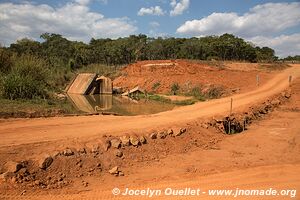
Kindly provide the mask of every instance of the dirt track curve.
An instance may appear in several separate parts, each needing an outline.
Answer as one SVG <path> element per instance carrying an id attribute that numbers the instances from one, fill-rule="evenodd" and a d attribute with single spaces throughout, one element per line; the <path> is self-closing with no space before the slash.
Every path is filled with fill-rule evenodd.
<path id="1" fill-rule="evenodd" d="M 38 118 L 40 119 L 13 119 L 0 122 L 0 133 L 1 138 L 0 146 L 7 146 L 46 141 L 52 141 L 73 138 L 81 138 L 104 134 L 117 135 L 121 133 L 146 130 L 164 126 L 178 125 L 178 123 L 185 123 L 203 117 L 207 117 L 225 113 L 229 111 L 230 98 L 233 98 L 233 109 L 236 110 L 244 107 L 278 93 L 288 87 L 288 78 L 291 74 L 293 78 L 300 77 L 300 64 L 291 67 L 278 74 L 268 82 L 253 91 L 224 98 L 196 104 L 179 108 L 169 111 L 157 114 L 141 116 L 92 116 L 70 117 Z M 244 83 L 247 84 L 256 84 L 254 83 Z"/>

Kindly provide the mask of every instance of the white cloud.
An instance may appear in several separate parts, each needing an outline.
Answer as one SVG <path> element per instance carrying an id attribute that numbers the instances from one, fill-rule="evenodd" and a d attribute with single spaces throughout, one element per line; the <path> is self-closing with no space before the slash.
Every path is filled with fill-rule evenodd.
<path id="1" fill-rule="evenodd" d="M 151 37 L 166 37 L 167 35 L 166 33 L 160 32 L 159 27 L 160 27 L 160 23 L 156 21 L 153 21 L 149 23 L 150 29 L 148 35 Z"/>
<path id="2" fill-rule="evenodd" d="M 100 13 L 90 11 L 88 5 L 91 1 L 87 0 L 76 0 L 57 8 L 52 7 L 44 4 L 40 5 L 29 3 L 18 4 L 8 3 L 0 3 L 0 43 L 7 45 L 20 38 L 27 37 L 37 39 L 41 34 L 46 32 L 62 34 L 68 38 L 88 42 L 92 37 L 96 38 L 105 37 L 116 38 L 136 33 L 137 27 L 127 18 L 106 18 Z"/>
<path id="3" fill-rule="evenodd" d="M 150 27 L 155 28 L 159 27 L 160 25 L 160 23 L 156 21 L 153 21 L 149 23 Z"/>
<path id="4" fill-rule="evenodd" d="M 160 37 L 165 38 L 172 37 L 168 34 L 163 32 L 160 32 L 156 30 L 150 30 L 148 34 L 150 38 L 151 37 L 156 38 Z"/>
<path id="5" fill-rule="evenodd" d="M 140 16 L 149 15 L 154 15 L 159 16 L 164 15 L 164 13 L 163 9 L 159 6 L 155 6 L 155 7 L 146 8 L 142 8 L 138 11 L 138 15 Z"/>
<path id="6" fill-rule="evenodd" d="M 81 5 L 87 5 L 92 1 L 90 0 L 75 0 L 75 2 Z"/>
<path id="7" fill-rule="evenodd" d="M 97 1 L 95 0 L 75 0 L 76 3 L 83 5 L 87 5 L 91 3 L 93 1 Z M 108 0 L 96 0 L 104 4 L 107 4 L 108 2 Z"/>
<path id="8" fill-rule="evenodd" d="M 300 2 L 295 2 L 291 3 L 269 3 L 255 6 L 248 12 L 242 15 L 237 15 L 239 14 L 233 12 L 229 13 L 213 13 L 210 15 L 199 20 L 195 20 L 187 21 L 177 29 L 178 33 L 194 35 L 194 36 L 203 35 L 219 35 L 225 33 L 232 33 L 244 37 L 253 37 L 258 35 L 269 36 L 273 35 L 288 28 L 300 24 Z"/>
<path id="9" fill-rule="evenodd" d="M 257 36 L 250 39 L 249 40 L 255 44 L 262 47 L 265 46 L 267 46 L 273 48 L 278 56 L 283 57 L 285 57 L 289 55 L 293 56 L 294 55 L 300 55 L 300 33 L 296 33 L 298 34 L 286 35 L 281 35 L 277 37 L 271 37 Z"/>
<path id="10" fill-rule="evenodd" d="M 179 0 L 178 2 L 175 0 L 171 0 L 170 6 L 174 9 L 170 11 L 170 16 L 175 16 L 183 14 L 183 12 L 189 8 L 190 1 L 188 0 Z"/>

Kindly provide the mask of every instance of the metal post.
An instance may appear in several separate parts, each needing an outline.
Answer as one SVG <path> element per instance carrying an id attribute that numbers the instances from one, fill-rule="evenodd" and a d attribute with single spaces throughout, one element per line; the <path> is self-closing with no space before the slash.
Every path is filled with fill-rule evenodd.
<path id="1" fill-rule="evenodd" d="M 228 129 L 229 127 L 228 133 L 231 134 L 231 124 L 230 117 L 232 113 L 233 101 L 233 100 L 231 97 L 230 110 L 229 120 L 229 124 Z"/>
<path id="2" fill-rule="evenodd" d="M 230 116 L 232 113 L 233 103 L 233 99 L 231 97 L 230 110 Z"/>
<path id="3" fill-rule="evenodd" d="M 289 77 L 289 86 L 291 86 L 292 78 L 291 74 Z"/>
<path id="4" fill-rule="evenodd" d="M 259 86 L 259 83 L 260 79 L 259 75 L 256 75 L 256 85 Z"/>

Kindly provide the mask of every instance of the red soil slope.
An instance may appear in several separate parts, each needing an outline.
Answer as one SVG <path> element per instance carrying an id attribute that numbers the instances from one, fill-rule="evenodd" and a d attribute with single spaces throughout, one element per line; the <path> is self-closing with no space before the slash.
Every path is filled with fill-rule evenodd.
<path id="1" fill-rule="evenodd" d="M 126 89 L 136 87 L 134 86 L 139 86 L 149 91 L 153 91 L 157 93 L 166 93 L 170 92 L 171 85 L 175 83 L 179 84 L 181 89 L 187 90 L 197 86 L 208 87 L 206 86 L 213 85 L 222 86 L 227 89 L 240 89 L 240 91 L 246 91 L 254 89 L 256 86 L 256 75 L 260 75 L 260 80 L 263 85 L 271 76 L 270 72 L 263 71 L 259 71 L 256 65 L 248 64 L 247 70 L 234 68 L 226 67 L 220 67 L 197 62 L 196 61 L 178 60 L 152 60 L 150 61 L 142 61 L 126 66 L 123 70 L 121 76 L 114 80 L 114 86 L 122 87 Z M 153 87 L 155 83 L 159 83 L 159 87 L 155 89 Z"/>

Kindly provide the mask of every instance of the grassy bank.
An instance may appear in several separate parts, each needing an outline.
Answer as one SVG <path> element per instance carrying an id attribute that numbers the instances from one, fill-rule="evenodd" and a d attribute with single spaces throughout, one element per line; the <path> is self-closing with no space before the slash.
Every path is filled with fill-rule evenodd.
<path id="1" fill-rule="evenodd" d="M 180 101 L 176 100 L 178 101 L 173 101 L 168 98 L 155 94 L 151 94 L 146 97 L 142 97 L 144 98 L 148 98 L 148 99 L 162 102 L 176 105 L 183 106 L 187 105 L 191 105 L 199 101 L 193 98 L 194 99 L 188 99 Z"/>
<path id="2" fill-rule="evenodd" d="M 0 109 L 0 118 L 19 117 L 23 118 L 24 117 L 45 117 L 61 115 L 66 114 L 74 114 L 79 111 L 74 110 L 73 106 L 66 100 L 47 100 L 39 99 L 25 100 L 21 99 L 15 100 L 10 100 L 1 98 L 0 101 L 1 106 Z"/>

